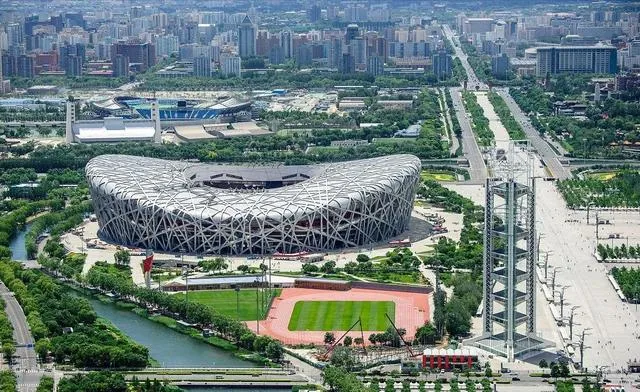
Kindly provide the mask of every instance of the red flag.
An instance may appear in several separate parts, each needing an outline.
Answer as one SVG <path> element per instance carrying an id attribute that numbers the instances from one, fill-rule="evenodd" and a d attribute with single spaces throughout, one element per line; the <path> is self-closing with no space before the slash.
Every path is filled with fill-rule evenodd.
<path id="1" fill-rule="evenodd" d="M 151 271 L 153 263 L 153 252 L 149 250 L 147 250 L 147 254 L 143 262 L 143 272 L 146 273 Z"/>

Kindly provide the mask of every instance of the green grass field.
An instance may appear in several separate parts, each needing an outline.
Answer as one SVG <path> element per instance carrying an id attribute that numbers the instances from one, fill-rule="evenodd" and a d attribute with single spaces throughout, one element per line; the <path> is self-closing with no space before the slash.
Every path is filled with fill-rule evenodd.
<path id="1" fill-rule="evenodd" d="M 395 316 L 395 303 L 391 301 L 298 301 L 295 306 L 288 327 L 289 331 L 347 331 L 361 316 L 364 331 L 384 331 L 389 325 L 385 312 L 393 320 Z"/>
<path id="2" fill-rule="evenodd" d="M 189 301 L 193 301 L 204 304 L 223 314 L 233 317 L 237 317 L 243 321 L 256 320 L 257 315 L 256 293 L 256 289 L 241 289 L 238 294 L 238 308 L 237 306 L 235 290 L 215 290 L 189 291 L 188 297 Z M 282 289 L 274 289 L 274 296 L 279 296 Z M 260 294 L 258 303 L 262 303 L 262 295 Z M 184 296 L 184 293 L 175 294 L 175 295 Z M 262 314 L 260 319 L 264 319 L 264 314 Z M 267 307 L 269 302 L 264 300 Z M 267 295 L 265 290 L 265 296 Z"/>
<path id="3" fill-rule="evenodd" d="M 454 172 L 435 170 L 421 170 L 421 177 L 423 180 L 428 179 L 437 181 L 442 182 L 453 182 L 457 181 L 457 177 Z"/>
<path id="4" fill-rule="evenodd" d="M 595 171 L 591 172 L 585 173 L 585 177 L 591 179 L 593 179 L 601 181 L 606 181 L 610 180 L 616 176 L 619 172 L 620 171 Z"/>

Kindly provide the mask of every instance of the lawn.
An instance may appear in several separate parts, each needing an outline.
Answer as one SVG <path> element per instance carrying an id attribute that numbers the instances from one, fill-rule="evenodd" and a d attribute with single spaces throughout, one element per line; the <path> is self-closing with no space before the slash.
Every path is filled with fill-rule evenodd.
<path id="1" fill-rule="evenodd" d="M 619 172 L 620 171 L 593 171 L 595 172 L 591 172 L 585 173 L 585 177 L 591 179 L 593 179 L 602 181 L 606 181 L 610 180 L 616 176 Z"/>
<path id="2" fill-rule="evenodd" d="M 243 289 L 238 292 L 238 304 L 236 301 L 236 292 L 233 290 L 213 290 L 189 291 L 188 295 L 189 301 L 193 301 L 204 304 L 223 314 L 233 317 L 237 317 L 242 321 L 256 320 L 257 309 L 256 296 L 256 289 Z M 276 297 L 280 295 L 282 289 L 274 289 L 274 294 Z M 260 304 L 262 300 L 262 296 L 260 293 L 259 298 Z M 175 295 L 185 296 L 181 293 Z M 261 315 L 261 320 L 265 316 Z M 265 290 L 265 296 L 267 295 Z"/>
<path id="3" fill-rule="evenodd" d="M 391 301 L 298 301 L 295 306 L 288 327 L 289 331 L 346 331 L 361 317 L 363 331 L 384 331 L 389 326 L 389 322 L 385 316 L 385 312 L 393 320 L 395 316 L 395 303 Z"/>
<path id="4" fill-rule="evenodd" d="M 437 181 L 442 182 L 453 182 L 457 181 L 457 177 L 455 173 L 447 171 L 431 170 L 421 170 L 421 177 L 423 180 L 428 179 Z"/>

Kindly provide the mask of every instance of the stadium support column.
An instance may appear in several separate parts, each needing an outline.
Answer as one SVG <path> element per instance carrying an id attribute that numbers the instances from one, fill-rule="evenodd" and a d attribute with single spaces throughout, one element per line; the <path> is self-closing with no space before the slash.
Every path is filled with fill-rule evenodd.
<path id="1" fill-rule="evenodd" d="M 66 143 L 74 143 L 73 126 L 76 120 L 75 105 L 74 101 L 68 100 L 66 102 L 66 118 L 65 127 L 66 125 L 65 134 L 65 139 Z"/>
<path id="2" fill-rule="evenodd" d="M 151 105 L 151 120 L 153 121 L 154 125 L 155 132 L 154 135 L 154 143 L 160 143 L 162 142 L 161 135 L 161 126 L 160 119 L 159 108 L 157 100 L 154 100 Z"/>

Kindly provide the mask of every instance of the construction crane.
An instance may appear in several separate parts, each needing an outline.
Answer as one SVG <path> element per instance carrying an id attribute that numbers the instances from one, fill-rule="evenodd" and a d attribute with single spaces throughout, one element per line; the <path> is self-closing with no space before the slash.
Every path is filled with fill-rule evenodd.
<path id="1" fill-rule="evenodd" d="M 416 356 L 411 349 L 410 345 L 405 341 L 402 335 L 392 320 L 388 315 L 389 314 L 385 313 L 386 318 L 387 318 L 396 332 L 398 336 L 402 341 L 407 349 L 411 357 L 415 357 Z"/>
<path id="2" fill-rule="evenodd" d="M 362 327 L 361 318 L 359 317 L 357 321 L 345 332 L 337 339 L 334 342 L 331 346 L 329 346 L 325 353 L 318 356 L 319 360 L 326 361 L 331 353 L 335 348 L 343 339 L 346 335 L 358 325 L 360 326 L 360 330 L 362 343 L 362 347 L 366 356 L 366 350 L 364 340 L 364 335 Z"/>

